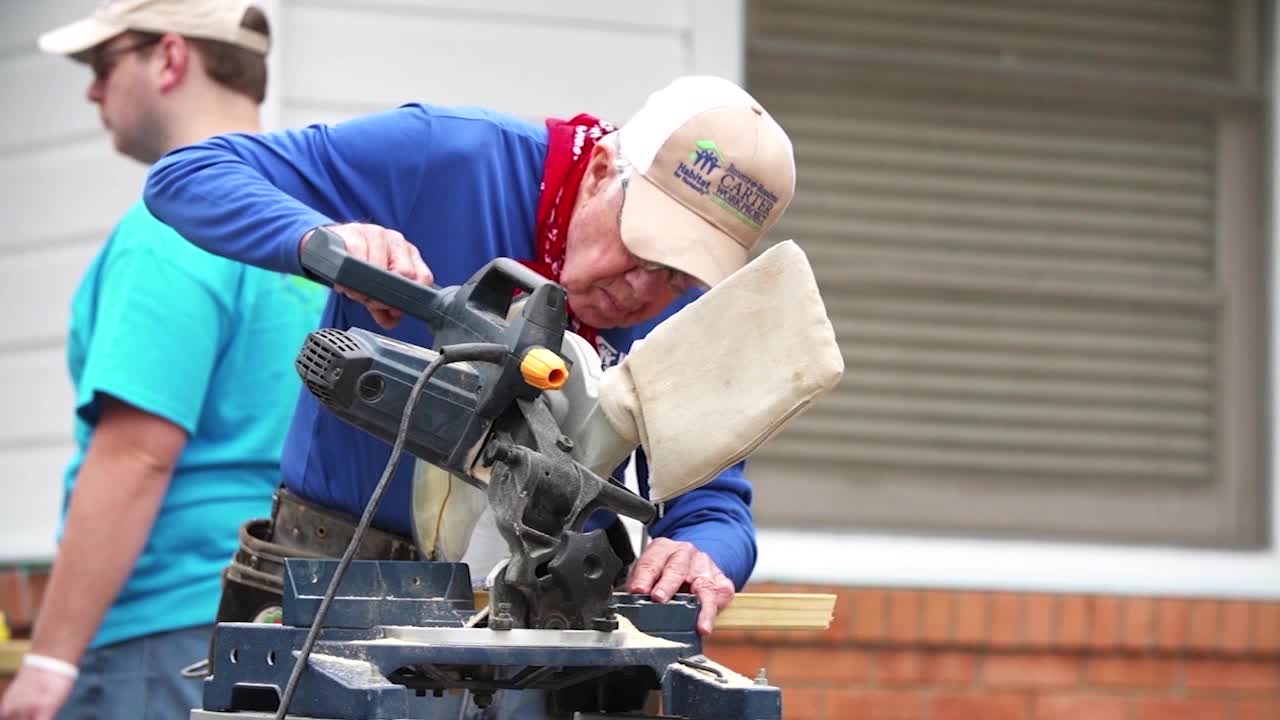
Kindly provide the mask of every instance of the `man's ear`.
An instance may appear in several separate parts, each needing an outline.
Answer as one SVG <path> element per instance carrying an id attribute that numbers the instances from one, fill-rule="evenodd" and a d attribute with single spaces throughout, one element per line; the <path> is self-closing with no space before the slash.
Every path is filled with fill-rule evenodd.
<path id="1" fill-rule="evenodd" d="M 159 90 L 163 93 L 168 93 L 181 86 L 191 69 L 193 51 L 192 47 L 184 37 L 175 33 L 166 33 L 162 37 L 155 51 L 160 61 L 155 71 L 157 73 Z"/>
<path id="2" fill-rule="evenodd" d="M 582 191 L 589 196 L 594 196 L 608 187 L 614 171 L 617 150 L 612 142 L 597 142 L 592 149 L 582 183 Z"/>

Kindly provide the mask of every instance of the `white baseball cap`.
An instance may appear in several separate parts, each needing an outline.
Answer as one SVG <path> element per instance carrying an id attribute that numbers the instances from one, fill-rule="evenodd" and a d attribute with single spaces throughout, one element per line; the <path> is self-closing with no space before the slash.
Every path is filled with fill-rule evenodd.
<path id="1" fill-rule="evenodd" d="M 110 0 L 101 4 L 92 15 L 41 35 L 38 40 L 39 48 L 48 53 L 75 57 L 117 35 L 130 30 L 154 33 L 175 33 L 185 36 L 226 42 L 266 55 L 270 46 L 270 39 L 265 34 L 240 26 L 246 11 L 253 4 L 252 0 Z"/>
<path id="2" fill-rule="evenodd" d="M 784 212 L 794 195 L 796 173 L 792 143 L 784 130 L 749 93 L 727 79 L 710 76 L 685 76 L 650 95 L 644 105 L 619 131 L 620 152 L 637 170 L 626 191 L 621 220 L 621 236 L 628 250 L 638 257 L 683 271 L 709 286 L 717 284 L 747 263 L 752 249 Z"/>

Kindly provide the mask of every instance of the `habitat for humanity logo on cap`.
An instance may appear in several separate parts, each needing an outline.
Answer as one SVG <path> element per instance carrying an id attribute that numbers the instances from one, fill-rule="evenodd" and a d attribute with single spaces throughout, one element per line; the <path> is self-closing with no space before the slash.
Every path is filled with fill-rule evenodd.
<path id="1" fill-rule="evenodd" d="M 713 139 L 695 140 L 695 148 L 689 154 L 687 163 L 681 162 L 675 170 L 675 176 L 701 195 L 710 195 L 710 200 L 728 211 L 740 221 L 755 229 L 759 229 L 767 220 L 779 198 L 761 183 L 730 163 L 726 166 L 721 151 Z M 714 177 L 715 172 L 723 168 L 723 172 Z"/>
<path id="2" fill-rule="evenodd" d="M 721 156 L 718 148 L 713 140 L 696 140 L 695 148 L 689 155 L 688 160 L 692 167 L 682 162 L 677 168 L 676 175 L 700 193 L 705 194 L 710 188 L 710 174 L 721 166 Z"/>

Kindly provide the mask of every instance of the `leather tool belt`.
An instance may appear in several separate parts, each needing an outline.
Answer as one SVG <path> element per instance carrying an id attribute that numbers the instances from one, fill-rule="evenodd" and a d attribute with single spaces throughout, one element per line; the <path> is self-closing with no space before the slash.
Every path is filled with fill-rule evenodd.
<path id="1" fill-rule="evenodd" d="M 343 554 L 355 533 L 358 519 L 302 499 L 281 487 L 275 493 L 271 518 L 249 520 L 240 527 L 240 546 L 223 574 L 223 588 L 217 622 L 249 622 L 270 619 L 264 615 L 279 610 L 285 557 L 318 558 L 338 558 Z M 370 526 L 355 555 L 355 559 L 378 560 L 414 560 L 420 558 L 415 543 L 409 538 Z"/>

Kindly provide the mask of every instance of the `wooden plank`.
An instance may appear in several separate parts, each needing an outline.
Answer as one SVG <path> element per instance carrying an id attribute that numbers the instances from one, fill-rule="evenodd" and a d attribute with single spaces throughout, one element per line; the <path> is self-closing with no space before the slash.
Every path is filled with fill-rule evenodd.
<path id="1" fill-rule="evenodd" d="M 826 630 L 833 620 L 836 598 L 835 594 L 813 593 L 739 593 L 735 597 L 732 604 L 720 614 L 715 623 L 716 630 L 738 630 L 757 629 L 780 630 Z M 488 593 L 484 591 L 475 591 L 475 606 L 480 609 L 488 604 Z"/>
<path id="2" fill-rule="evenodd" d="M 742 593 L 735 596 L 733 603 L 716 619 L 715 629 L 761 629 L 826 630 L 833 620 L 836 598 L 835 594 L 811 593 Z"/>

